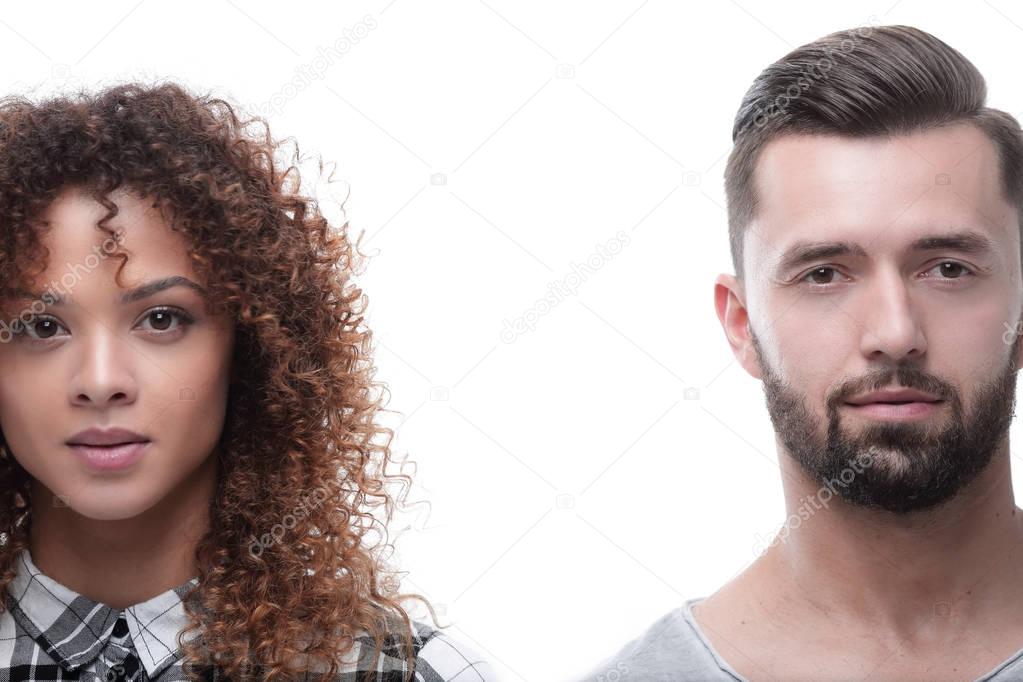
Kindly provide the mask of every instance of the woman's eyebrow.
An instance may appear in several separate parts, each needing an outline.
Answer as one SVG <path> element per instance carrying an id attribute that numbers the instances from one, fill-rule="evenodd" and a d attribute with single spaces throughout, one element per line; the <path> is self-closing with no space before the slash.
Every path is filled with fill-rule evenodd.
<path id="1" fill-rule="evenodd" d="M 178 286 L 182 286 L 192 289 L 205 297 L 206 291 L 202 286 L 187 277 L 176 275 L 151 281 L 143 284 L 124 293 L 121 298 L 122 304 L 129 304 L 144 299 L 164 290 Z M 57 307 L 66 305 L 67 301 L 63 296 L 48 291 L 41 294 L 37 294 L 16 288 L 10 291 L 14 297 L 21 299 L 42 300 L 51 306 Z"/>

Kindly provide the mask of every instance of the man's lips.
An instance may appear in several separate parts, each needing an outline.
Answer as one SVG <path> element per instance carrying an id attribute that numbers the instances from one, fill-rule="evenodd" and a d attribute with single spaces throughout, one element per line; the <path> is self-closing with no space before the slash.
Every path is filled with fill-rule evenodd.
<path id="1" fill-rule="evenodd" d="M 845 403 L 846 408 L 857 414 L 870 417 L 885 419 L 908 419 L 924 417 L 935 413 L 944 401 L 933 401 L 881 402 L 872 402 L 860 404 Z"/>
<path id="2" fill-rule="evenodd" d="M 941 401 L 939 396 L 913 389 L 899 388 L 868 392 L 849 399 L 847 403 L 859 405 L 871 403 L 889 403 L 936 402 Z"/>
<path id="3" fill-rule="evenodd" d="M 851 406 L 858 407 L 860 406 L 885 404 L 892 405 L 901 405 L 918 403 L 927 404 L 936 404 L 942 402 L 941 400 L 908 400 L 904 401 L 873 401 L 857 403 L 847 402 L 846 404 Z"/>

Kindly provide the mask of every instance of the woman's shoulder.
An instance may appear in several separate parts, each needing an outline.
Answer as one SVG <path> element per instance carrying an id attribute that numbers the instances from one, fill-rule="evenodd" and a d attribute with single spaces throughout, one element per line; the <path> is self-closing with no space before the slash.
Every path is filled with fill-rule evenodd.
<path id="1" fill-rule="evenodd" d="M 415 680 L 425 682 L 437 682 L 453 680 L 460 682 L 495 682 L 499 680 L 493 668 L 477 649 L 466 642 L 464 638 L 457 637 L 420 622 L 414 621 L 414 627 L 419 630 L 422 644 L 418 654 L 415 669 Z"/>
<path id="2" fill-rule="evenodd" d="M 413 664 L 408 666 L 407 659 L 406 639 L 400 636 L 397 629 L 392 629 L 383 639 L 379 655 L 374 656 L 377 650 L 377 643 L 373 636 L 366 634 L 356 638 L 358 649 L 356 671 L 374 670 L 379 673 L 407 673 L 410 668 L 414 671 L 414 682 L 501 682 L 488 660 L 462 636 L 454 635 L 419 620 L 411 619 L 412 631 L 411 649 Z"/>

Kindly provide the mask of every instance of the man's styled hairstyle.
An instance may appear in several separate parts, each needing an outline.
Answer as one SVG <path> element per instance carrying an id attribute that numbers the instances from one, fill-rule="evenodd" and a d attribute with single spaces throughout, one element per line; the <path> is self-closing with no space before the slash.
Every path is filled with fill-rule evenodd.
<path id="1" fill-rule="evenodd" d="M 746 93 L 735 118 L 732 135 L 734 144 L 726 165 L 725 182 L 731 254 L 737 278 L 743 282 L 743 238 L 759 206 L 754 183 L 754 168 L 761 149 L 771 140 L 788 134 L 820 134 L 862 137 L 907 134 L 949 124 L 971 122 L 987 134 L 997 148 L 1004 195 L 1023 217 L 1023 144 L 1019 122 L 1010 114 L 986 107 L 986 83 L 977 68 L 960 53 L 932 35 L 910 26 L 868 26 L 836 32 L 796 49 L 762 71 Z"/>

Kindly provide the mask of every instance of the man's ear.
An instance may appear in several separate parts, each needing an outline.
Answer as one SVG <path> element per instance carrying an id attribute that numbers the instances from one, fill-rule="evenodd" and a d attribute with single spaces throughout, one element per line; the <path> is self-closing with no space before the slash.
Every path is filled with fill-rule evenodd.
<path id="1" fill-rule="evenodd" d="M 738 361 L 749 374 L 758 379 L 762 378 L 761 369 L 753 346 L 743 288 L 734 275 L 720 274 L 715 281 L 715 305 L 718 317 L 733 353 Z"/>

